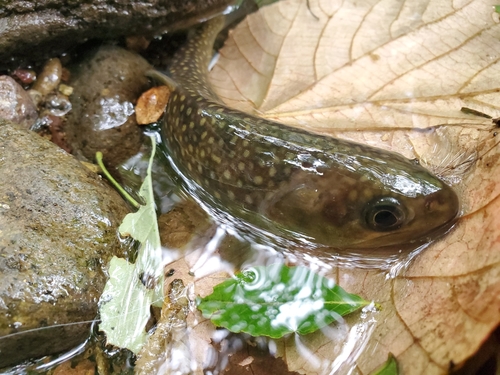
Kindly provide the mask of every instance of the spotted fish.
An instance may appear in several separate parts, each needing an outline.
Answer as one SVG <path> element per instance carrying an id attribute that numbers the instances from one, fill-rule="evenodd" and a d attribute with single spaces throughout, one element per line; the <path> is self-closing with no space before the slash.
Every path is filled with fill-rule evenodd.
<path id="1" fill-rule="evenodd" d="M 172 90 L 165 113 L 162 136 L 175 169 L 182 175 L 191 193 L 210 207 L 279 237 L 341 249 L 373 249 L 389 246 L 403 246 L 427 241 L 449 229 L 459 211 L 459 200 L 451 188 L 416 162 L 395 153 L 340 139 L 319 135 L 254 116 L 226 107 L 211 88 L 208 79 L 208 65 L 211 59 L 214 40 L 223 25 L 223 18 L 216 18 L 202 25 L 174 57 L 168 77 L 156 72 L 149 74 L 165 82 Z"/>

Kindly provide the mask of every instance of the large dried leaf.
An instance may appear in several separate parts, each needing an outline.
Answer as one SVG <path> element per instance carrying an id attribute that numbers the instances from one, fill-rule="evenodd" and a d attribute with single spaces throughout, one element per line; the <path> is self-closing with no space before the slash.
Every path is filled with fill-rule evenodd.
<path id="1" fill-rule="evenodd" d="M 475 352 L 500 321 L 500 220 L 496 214 L 500 210 L 498 149 L 492 120 L 460 111 L 463 106 L 500 118 L 498 89 L 500 85 L 500 25 L 493 7 L 495 0 L 356 1 L 310 0 L 293 0 L 276 3 L 250 16 L 232 32 L 210 77 L 218 95 L 231 106 L 269 118 L 314 131 L 352 139 L 399 152 L 409 157 L 417 157 L 431 169 L 441 174 L 451 182 L 460 194 L 463 205 L 463 216 L 452 232 L 420 253 L 408 266 L 393 270 L 389 278 L 380 271 L 342 268 L 332 273 L 340 285 L 350 292 L 381 303 L 382 309 L 375 317 L 375 327 L 364 331 L 363 347 L 353 348 L 341 366 L 334 359 L 346 353 L 346 346 L 324 334 L 308 335 L 302 340 L 310 354 L 307 358 L 300 355 L 302 349 L 296 343 L 282 342 L 278 350 L 288 363 L 290 370 L 314 374 L 337 369 L 341 373 L 354 366 L 358 374 L 368 374 L 382 364 L 390 352 L 394 354 L 403 374 L 441 374 L 462 363 Z M 344 339 L 348 340 L 351 333 L 345 332 Z M 347 321 L 354 327 L 359 323 Z"/>

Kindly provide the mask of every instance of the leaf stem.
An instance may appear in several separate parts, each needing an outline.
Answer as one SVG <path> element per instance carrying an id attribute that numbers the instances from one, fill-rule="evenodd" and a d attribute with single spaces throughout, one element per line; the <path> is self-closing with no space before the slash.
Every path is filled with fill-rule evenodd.
<path id="1" fill-rule="evenodd" d="M 97 153 L 96 151 L 96 159 L 97 163 L 105 176 L 120 194 L 127 200 L 136 208 L 139 208 L 141 205 L 115 180 L 111 175 L 104 165 L 103 160 L 103 156 L 102 152 L 98 151 Z"/>

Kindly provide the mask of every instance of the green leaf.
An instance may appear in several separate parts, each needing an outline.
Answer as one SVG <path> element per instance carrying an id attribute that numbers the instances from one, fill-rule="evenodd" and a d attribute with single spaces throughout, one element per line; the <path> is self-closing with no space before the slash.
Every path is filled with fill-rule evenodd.
<path id="1" fill-rule="evenodd" d="M 370 375 L 398 375 L 398 369 L 396 360 L 392 354 L 393 353 L 389 353 L 387 361 L 379 368 L 376 370 Z"/>
<path id="2" fill-rule="evenodd" d="M 291 332 L 306 334 L 313 332 L 331 323 L 339 318 L 371 303 L 356 295 L 348 293 L 332 281 L 314 273 L 310 269 L 303 267 L 288 267 L 281 265 L 273 265 L 267 267 L 259 266 L 236 275 L 233 279 L 227 280 L 215 287 L 213 293 L 207 297 L 198 299 L 198 307 L 204 316 L 212 321 L 215 325 L 224 327 L 233 332 L 245 332 L 255 336 L 268 336 L 274 338 L 279 338 Z"/>
<path id="3" fill-rule="evenodd" d="M 151 174 L 153 161 L 156 149 L 156 143 L 153 136 L 151 137 L 152 145 L 152 149 L 146 176 L 144 181 L 139 191 L 139 195 L 146 203 L 140 207 L 137 212 L 127 214 L 119 228 L 120 234 L 125 237 L 130 236 L 140 242 L 140 246 L 137 258 L 136 265 L 142 274 L 157 280 L 161 278 L 163 273 L 162 266 L 162 255 L 160 238 L 157 221 Z"/>
<path id="4" fill-rule="evenodd" d="M 106 333 L 108 343 L 122 348 L 126 348 L 137 354 L 148 337 L 144 328 L 150 316 L 150 306 L 154 298 L 154 291 L 145 287 L 137 276 L 134 265 L 121 258 L 113 257 L 110 263 L 109 271 L 110 277 L 105 286 L 100 302 L 100 312 L 102 321 L 99 328 Z"/>
<path id="5" fill-rule="evenodd" d="M 106 333 L 108 343 L 122 348 L 126 348 L 136 353 L 140 350 L 147 337 L 145 326 L 150 316 L 150 308 L 151 304 L 162 306 L 163 300 L 163 278 L 162 253 L 157 221 L 152 184 L 151 172 L 156 146 L 155 139 L 151 136 L 152 149 L 146 177 L 138 193 L 146 204 L 140 206 L 139 211 L 127 215 L 118 229 L 122 236 L 130 236 L 141 243 L 135 264 L 130 264 L 126 260 L 114 257 L 111 261 L 109 271 L 110 276 L 100 300 L 100 306 L 101 320 L 100 329 Z"/>

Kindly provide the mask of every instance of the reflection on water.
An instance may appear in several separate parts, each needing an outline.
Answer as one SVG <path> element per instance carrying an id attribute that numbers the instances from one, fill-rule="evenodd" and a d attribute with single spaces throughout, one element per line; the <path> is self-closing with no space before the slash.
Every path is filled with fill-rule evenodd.
<path id="1" fill-rule="evenodd" d="M 171 355 L 152 358 L 150 363 L 160 361 L 166 362 L 156 368 L 168 368 L 177 374 L 200 373 L 202 366 L 207 374 L 220 374 L 229 366 L 241 366 L 230 361 L 242 349 L 257 344 L 264 362 L 271 361 L 271 357 L 285 358 L 289 367 L 322 374 L 338 374 L 349 373 L 355 365 L 356 360 L 369 341 L 376 324 L 380 322 L 380 313 L 373 304 L 345 317 L 335 315 L 335 322 L 314 333 L 305 336 L 291 334 L 282 339 L 254 338 L 246 334 L 233 334 L 224 329 L 215 329 L 196 312 L 194 300 L 201 293 L 208 294 L 205 284 L 213 286 L 228 277 L 239 270 L 257 266 L 276 265 L 304 265 L 331 280 L 332 286 L 346 280 L 345 269 L 366 269 L 381 273 L 387 282 L 408 265 L 412 258 L 424 249 L 424 245 L 410 252 L 401 250 L 382 253 L 333 252 L 329 249 L 291 242 L 234 218 L 222 210 L 214 210 L 202 202 L 197 206 L 185 192 L 177 174 L 169 167 L 162 155 L 158 155 L 153 170 L 154 189 L 160 214 L 168 216 L 183 210 L 187 217 L 205 217 L 205 220 L 192 220 L 185 226 L 176 221 L 176 226 L 167 220 L 161 230 L 182 241 L 163 249 L 163 262 L 167 270 L 172 269 L 172 275 L 166 278 L 166 286 L 179 277 L 190 290 L 189 318 L 174 336 L 183 338 L 182 351 L 177 340 L 172 340 L 172 327 L 162 326 L 165 338 L 164 347 Z M 145 151 L 123 164 L 124 182 L 130 191 L 138 187 L 137 175 L 145 176 L 149 151 Z M 283 306 L 275 318 L 275 324 L 297 325 L 296 320 L 307 311 L 321 305 L 321 299 L 305 305 L 303 301 Z M 29 366 L 32 371 L 42 372 L 88 349 L 93 344 L 89 342 L 60 357 L 46 363 Z M 100 357 L 100 361 L 111 361 L 118 356 L 113 350 L 105 350 Z M 306 280 L 301 280 L 299 295 L 306 295 L 311 289 Z M 217 282 L 207 282 L 211 276 L 218 274 Z M 13 372 L 23 373 L 27 368 L 22 366 Z M 185 270 L 178 268 L 181 261 L 185 263 Z M 260 289 L 259 280 L 255 280 L 254 287 Z M 209 213 L 210 217 L 204 215 L 203 210 Z M 149 365 L 140 364 L 145 368 Z M 94 338 L 93 343 L 99 342 Z"/>

